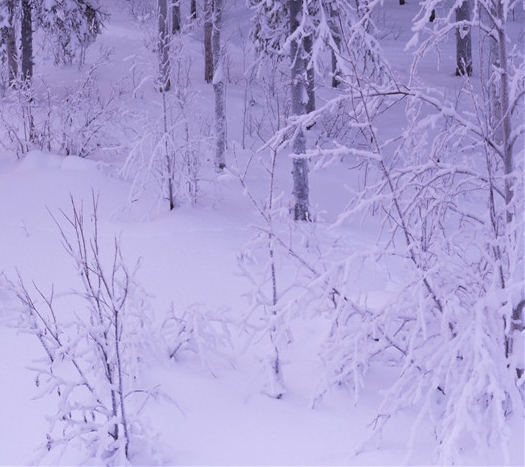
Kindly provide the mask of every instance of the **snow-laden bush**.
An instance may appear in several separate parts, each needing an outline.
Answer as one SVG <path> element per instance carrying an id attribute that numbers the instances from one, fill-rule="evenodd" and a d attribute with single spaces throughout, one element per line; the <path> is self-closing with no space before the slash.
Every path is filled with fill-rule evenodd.
<path id="1" fill-rule="evenodd" d="M 92 213 L 85 215 L 82 207 L 72 202 L 72 212 L 56 220 L 65 250 L 73 262 L 82 285 L 71 292 L 51 290 L 48 294 L 35 284 L 29 285 L 21 275 L 12 287 L 23 306 L 19 328 L 34 335 L 40 342 L 44 351 L 43 357 L 35 362 L 36 381 L 41 396 L 56 401 L 56 412 L 52 417 L 46 441 L 41 452 L 43 462 L 57 462 L 55 455 L 61 456 L 70 449 L 79 449 L 86 461 L 103 461 L 108 465 L 127 465 L 139 451 L 151 448 L 152 434 L 148 426 L 141 419 L 141 409 L 154 392 L 141 386 L 142 370 L 152 355 L 152 344 L 155 340 L 151 326 L 151 311 L 147 296 L 134 278 L 135 271 L 128 269 L 122 256 L 118 237 L 108 245 L 99 231 L 97 200 L 93 198 Z"/>
<path id="2" fill-rule="evenodd" d="M 3 97 L 0 109 L 0 126 L 5 133 L 2 143 L 7 149 L 14 152 L 20 158 L 33 149 L 52 151 L 65 155 L 73 155 L 81 157 L 87 157 L 99 151 L 116 151 L 120 146 L 118 135 L 122 128 L 118 101 L 123 95 L 123 89 L 117 85 L 107 95 L 102 92 L 99 85 L 99 69 L 108 63 L 109 54 L 103 54 L 86 72 L 83 77 L 70 86 L 48 84 L 46 76 L 35 76 L 31 87 L 13 89 Z"/>
<path id="3" fill-rule="evenodd" d="M 231 329 L 234 325 L 233 321 L 228 318 L 226 310 L 216 313 L 203 310 L 201 306 L 195 305 L 185 310 L 181 316 L 177 316 L 173 307 L 163 324 L 161 332 L 164 338 L 169 359 L 177 360 L 181 354 L 188 352 L 196 355 L 202 365 L 211 375 L 215 376 L 213 361 L 217 359 L 228 362 L 234 367 L 234 363 L 231 352 L 234 348 Z"/>
<path id="4" fill-rule="evenodd" d="M 182 56 L 182 43 L 171 61 L 174 68 L 170 69 L 173 91 L 160 93 L 160 115 L 152 121 L 148 116 L 144 116 L 143 130 L 133 144 L 121 172 L 124 178 L 131 181 L 130 203 L 134 202 L 145 195 L 153 196 L 154 207 L 158 210 L 165 204 L 170 210 L 187 202 L 194 204 L 198 201 L 200 194 L 200 184 L 202 180 L 202 167 L 211 149 L 209 130 L 204 123 L 192 118 L 192 111 L 198 103 L 198 93 L 190 88 L 190 72 L 193 60 Z"/>

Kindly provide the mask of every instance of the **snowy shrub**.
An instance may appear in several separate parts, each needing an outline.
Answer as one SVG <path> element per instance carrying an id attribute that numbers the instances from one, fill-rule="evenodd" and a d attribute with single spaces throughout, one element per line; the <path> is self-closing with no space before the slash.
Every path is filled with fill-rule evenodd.
<path id="1" fill-rule="evenodd" d="M 206 154 L 211 152 L 211 144 L 209 140 L 209 128 L 192 118 L 192 111 L 198 100 L 198 93 L 190 88 L 190 71 L 193 60 L 176 55 L 171 62 L 174 66 L 172 71 L 173 91 L 160 93 L 160 116 L 153 122 L 144 117 L 144 130 L 141 135 L 133 144 L 121 172 L 123 177 L 131 181 L 130 202 L 134 202 L 146 195 L 153 197 L 156 210 L 160 209 L 162 205 L 167 204 L 170 210 L 186 202 L 194 204 L 199 200 L 200 192 L 201 173 Z"/>
<path id="2" fill-rule="evenodd" d="M 16 89 L 13 93 L 9 93 L 4 96 L 0 112 L 1 124 L 5 133 L 2 143 L 6 149 L 12 150 L 16 154 L 17 158 L 21 158 L 25 154 L 36 146 L 40 149 L 44 148 L 49 149 L 51 143 L 50 124 L 50 113 L 45 113 L 38 119 L 36 110 L 37 106 L 35 98 L 35 88 L 24 88 L 20 89 Z"/>
<path id="3" fill-rule="evenodd" d="M 270 397 L 280 399 L 286 392 L 283 371 L 283 354 L 292 340 L 291 323 L 298 316 L 304 316 L 303 310 L 297 306 L 298 300 L 310 286 L 310 282 L 317 273 L 313 265 L 318 258 L 314 237 L 311 229 L 315 229 L 315 224 L 302 226 L 292 222 L 287 208 L 282 206 L 282 198 L 275 193 L 275 168 L 277 152 L 272 150 L 269 163 L 262 163 L 269 176 L 268 194 L 266 200 L 259 200 L 251 190 L 247 180 L 248 165 L 244 173 L 237 168 L 232 169 L 248 197 L 260 215 L 261 224 L 253 226 L 255 233 L 238 256 L 238 266 L 241 274 L 248 280 L 250 287 L 245 294 L 249 305 L 247 312 L 243 314 L 242 323 L 247 339 L 247 345 L 262 345 L 262 354 L 259 358 L 263 379 L 261 383 L 261 391 Z"/>
<path id="4" fill-rule="evenodd" d="M 75 155 L 81 157 L 87 157 L 98 151 L 103 150 L 107 151 L 120 146 L 120 142 L 116 136 L 121 129 L 121 119 L 122 113 L 118 103 L 123 96 L 123 90 L 117 85 L 106 96 L 100 91 L 98 69 L 109 63 L 111 59 L 108 52 L 99 58 L 87 71 L 84 78 L 80 80 L 71 88 L 66 88 L 66 93 L 61 93 L 58 105 L 54 108 L 51 133 L 54 137 L 59 152 L 68 155 Z"/>
<path id="5" fill-rule="evenodd" d="M 37 149 L 49 151 L 53 150 L 61 154 L 87 157 L 96 152 L 117 150 L 120 146 L 118 135 L 122 128 L 118 104 L 118 99 L 122 97 L 122 89 L 116 86 L 107 96 L 101 92 L 98 81 L 99 77 L 98 72 L 99 68 L 107 63 L 108 57 L 103 55 L 94 65 L 87 70 L 85 76 L 72 86 L 68 87 L 50 85 L 44 76 L 35 76 L 31 87 L 14 89 L 3 98 L 0 110 L 0 124 L 6 133 L 6 137 L 1 139 L 4 146 L 15 153 L 19 159 L 30 150 Z"/>
<path id="6" fill-rule="evenodd" d="M 175 311 L 172 306 L 170 314 L 162 326 L 162 331 L 170 359 L 177 360 L 180 354 L 187 352 L 196 354 L 203 367 L 215 376 L 212 362 L 216 358 L 226 361 L 233 365 L 233 361 L 230 353 L 233 348 L 230 327 L 235 325 L 225 312 L 213 313 L 202 310 L 200 306 L 192 306 L 183 312 L 180 317 L 176 316 Z"/>
<path id="7" fill-rule="evenodd" d="M 134 278 L 134 271 L 128 269 L 123 260 L 119 241 L 116 237 L 109 249 L 99 231 L 97 200 L 93 198 L 93 211 L 87 217 L 81 208 L 72 201 L 72 213 L 57 221 L 65 250 L 72 260 L 83 285 L 71 293 L 55 292 L 54 288 L 47 294 L 35 284 L 29 286 L 21 276 L 13 288 L 24 308 L 21 315 L 20 330 L 36 335 L 44 351 L 44 358 L 35 362 L 36 382 L 42 397 L 57 397 L 56 412 L 53 417 L 42 456 L 42 461 L 57 453 L 61 455 L 79 442 L 86 461 L 102 461 L 107 465 L 128 465 L 136 453 L 135 443 L 143 449 L 151 435 L 140 419 L 141 408 L 153 393 L 140 386 L 141 370 L 148 361 L 153 336 L 150 325 L 150 311 L 147 297 Z"/>

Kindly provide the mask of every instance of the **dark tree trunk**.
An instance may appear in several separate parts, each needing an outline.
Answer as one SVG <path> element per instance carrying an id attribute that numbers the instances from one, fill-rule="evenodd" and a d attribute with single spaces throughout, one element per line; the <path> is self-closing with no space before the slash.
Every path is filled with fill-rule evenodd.
<path id="1" fill-rule="evenodd" d="M 197 19 L 197 9 L 196 0 L 191 0 L 190 7 L 190 19 L 195 20 Z"/>
<path id="2" fill-rule="evenodd" d="M 310 220 L 309 203 L 308 162 L 304 156 L 306 151 L 306 139 L 303 130 L 299 126 L 294 134 L 292 146 L 294 155 L 292 173 L 293 177 L 294 219 L 300 221 L 305 221 Z M 292 115 L 303 115 L 307 112 L 303 98 L 305 90 L 305 72 L 304 47 L 302 38 L 297 38 L 291 42 L 290 51 L 291 57 L 291 110 Z M 289 0 L 290 24 L 290 33 L 293 34 L 299 26 L 298 19 L 302 9 L 302 0 Z"/>
<path id="3" fill-rule="evenodd" d="M 18 76 L 18 56 L 16 44 L 16 36 L 14 24 L 14 2 L 12 0 L 7 3 L 7 10 L 8 14 L 7 23 L 2 29 L 2 35 L 1 39 L 3 44 L 5 45 L 6 55 L 6 60 L 8 72 L 8 85 L 12 86 L 15 82 Z"/>
<path id="4" fill-rule="evenodd" d="M 312 35 L 304 36 L 303 43 L 305 55 L 304 60 L 305 60 L 306 76 L 306 89 L 307 99 L 305 111 L 309 113 L 315 110 L 315 73 L 313 63 L 311 63 L 312 55 L 313 40 Z"/>
<path id="5" fill-rule="evenodd" d="M 456 28 L 456 56 L 457 60 L 456 73 L 457 76 L 472 76 L 472 53 L 471 30 L 470 26 L 463 25 Z M 470 21 L 471 17 L 471 5 L 470 0 L 464 0 L 462 4 L 455 10 L 456 22 Z"/>
<path id="6" fill-rule="evenodd" d="M 180 0 L 172 0 L 172 6 L 171 4 L 172 12 L 172 34 L 177 34 L 181 29 L 181 17 L 180 4 Z"/>
<path id="7" fill-rule="evenodd" d="M 337 12 L 331 4 L 329 10 L 330 26 L 335 46 L 331 51 L 332 84 L 332 87 L 335 88 L 339 85 L 340 81 L 340 75 L 341 75 L 338 63 L 338 55 L 340 51 L 341 39 L 341 33 L 340 28 L 338 22 L 338 16 Z"/>
<path id="8" fill-rule="evenodd" d="M 213 75 L 214 71 L 213 66 L 214 62 L 212 46 L 213 20 L 213 0 L 205 0 L 204 7 L 204 59 L 205 57 L 204 76 L 206 83 L 211 83 L 213 79 Z"/>
<path id="9" fill-rule="evenodd" d="M 213 85 L 215 100 L 216 145 L 215 166 L 217 171 L 223 170 L 226 166 L 225 154 L 226 148 L 226 120 L 225 99 L 224 84 L 223 67 L 221 45 L 222 15 L 222 4 L 223 0 L 213 0 L 212 43 L 213 69 Z"/>
<path id="10" fill-rule="evenodd" d="M 22 8 L 21 29 L 21 52 L 22 80 L 25 85 L 30 85 L 33 75 L 33 40 L 32 17 L 32 9 L 30 0 L 22 0 L 21 4 Z"/>

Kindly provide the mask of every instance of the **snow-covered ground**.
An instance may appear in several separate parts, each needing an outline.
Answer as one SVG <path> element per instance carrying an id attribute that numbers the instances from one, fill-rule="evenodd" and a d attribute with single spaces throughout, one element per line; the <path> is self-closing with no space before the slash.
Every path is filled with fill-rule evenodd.
<path id="1" fill-rule="evenodd" d="M 256 232 L 252 225 L 264 224 L 234 173 L 217 177 L 211 168 L 203 168 L 202 196 L 194 206 L 187 204 L 170 212 L 146 199 L 129 203 L 130 183 L 114 175 L 123 161 L 100 151 L 85 159 L 33 150 L 18 161 L 14 152 L 1 148 L 0 157 L 0 268 L 5 275 L 0 300 L 0 465 L 29 465 L 38 461 L 37 449 L 45 446 L 50 421 L 56 412 L 56 394 L 40 394 L 33 369 L 44 357 L 38 338 L 17 328 L 19 306 L 5 281 L 16 281 L 17 273 L 30 285 L 33 280 L 44 293 L 66 294 L 80 283 L 73 262 L 65 253 L 55 219 L 71 212 L 71 198 L 89 212 L 93 193 L 98 196 L 100 235 L 106 245 L 117 234 L 127 265 L 141 260 L 136 277 L 151 301 L 152 339 L 147 368 L 141 372 L 142 388 L 156 388 L 141 414 L 150 444 L 133 458 L 133 465 L 376 465 L 431 465 L 436 443 L 431 424 L 424 421 L 410 452 L 406 449 L 415 413 L 408 411 L 389 422 L 380 440 L 373 437 L 373 423 L 383 395 L 395 378 L 395 369 L 371 368 L 357 403 L 345 387 L 332 389 L 313 410 L 310 405 L 323 373 L 318 351 L 328 324 L 320 318 L 297 317 L 291 325 L 294 341 L 282 352 L 285 393 L 279 401 L 264 394 L 264 360 L 270 344 L 267 338 L 246 346 L 246 334 L 237 325 L 250 308 L 246 295 L 252 286 L 239 269 L 238 257 Z M 160 98 L 147 74 L 155 67 L 155 56 L 144 47 L 148 35 L 132 19 L 125 0 L 105 1 L 111 14 L 106 30 L 89 51 L 85 68 L 55 69 L 49 61 L 37 61 L 36 68 L 50 83 L 73 83 L 103 50 L 111 50 L 111 60 L 98 69 L 97 85 L 105 94 L 114 85 L 143 82 L 133 99 L 127 92 L 122 95 L 123 110 L 138 109 L 154 114 L 161 108 Z M 324 232 L 344 206 L 345 185 L 353 182 L 348 170 L 333 166 L 312 174 L 312 203 L 321 220 L 317 224 L 320 241 L 341 236 L 362 245 L 376 240 L 367 225 L 342 227 Z M 188 309 L 197 310 L 207 319 L 218 317 L 228 320 L 231 342 L 219 347 L 224 357 L 207 347 L 201 355 L 184 351 L 169 360 L 169 338 L 165 343 L 167 317 L 171 309 L 179 318 Z M 397 73 L 403 73 L 411 60 L 403 46 L 410 37 L 409 22 L 418 5 L 408 1 L 402 13 L 395 1 L 384 6 L 384 45 Z M 194 59 L 191 82 L 196 91 L 195 118 L 212 118 L 212 87 L 203 83 L 201 30 L 193 30 L 186 48 Z M 233 3 L 226 20 L 229 54 L 238 57 L 249 26 L 249 17 L 239 1 Z M 227 88 L 229 136 L 233 146 L 240 147 L 243 84 L 232 79 Z M 379 302 L 395 285 L 395 276 L 389 285 L 383 275 L 368 267 L 358 281 Z M 255 155 L 247 174 L 247 183 L 256 200 L 264 202 L 267 191 L 266 171 Z M 441 62 L 451 62 L 438 72 L 430 59 L 421 63 L 436 82 L 455 87 L 452 39 Z M 525 465 L 523 419 L 517 417 L 510 435 L 510 464 Z M 501 465 L 506 460 L 496 449 L 489 458 L 480 456 L 466 439 L 462 456 L 465 465 Z M 289 159 L 278 159 L 275 192 L 282 193 L 286 208 L 291 188 Z M 60 460 L 54 450 L 43 459 L 44 464 L 74 465 L 85 460 L 80 449 L 73 443 Z M 230 164 L 233 173 L 246 167 L 253 152 L 238 149 L 236 162 Z M 233 59 L 231 75 L 240 76 L 242 66 Z M 388 132 L 399 122 L 384 122 Z M 104 463 L 94 457 L 87 465 Z"/>

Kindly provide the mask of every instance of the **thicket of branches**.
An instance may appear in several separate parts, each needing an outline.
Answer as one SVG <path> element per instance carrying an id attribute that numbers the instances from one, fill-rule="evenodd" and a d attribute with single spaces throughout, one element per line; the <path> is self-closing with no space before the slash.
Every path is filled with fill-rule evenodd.
<path id="1" fill-rule="evenodd" d="M 431 421 L 437 440 L 436 459 L 446 464 L 461 462 L 459 447 L 465 433 L 483 450 L 501 449 L 507 457 L 508 421 L 511 417 L 522 418 L 524 393 L 523 326 L 523 132 L 524 60 L 518 48 L 510 48 L 506 29 L 514 4 L 507 8 L 502 2 L 479 1 L 472 4 L 472 20 L 458 22 L 453 13 L 463 2 L 451 6 L 425 2 L 414 22 L 414 64 L 406 80 L 393 75 L 376 42 L 366 39 L 373 26 L 375 2 L 365 2 L 341 32 L 337 49 L 339 94 L 321 107 L 281 128 L 266 146 L 283 150 L 292 141 L 291 134 L 320 122 L 333 121 L 342 109 L 346 118 L 345 139 L 317 139 L 317 147 L 305 153 L 320 168 L 346 160 L 366 173 L 364 186 L 355 189 L 334 228 L 364 224 L 377 230 L 377 244 L 363 252 L 344 241 L 315 253 L 296 249 L 270 225 L 263 228 L 268 236 L 269 265 L 266 270 L 268 291 L 275 290 L 276 253 L 291 260 L 301 269 L 290 300 L 290 285 L 283 284 L 273 300 L 260 296 L 258 306 L 271 309 L 265 330 L 273 343 L 277 334 L 285 335 L 291 318 L 304 308 L 324 315 L 332 325 L 320 352 L 327 371 L 311 401 L 314 407 L 332 385 L 346 385 L 357 395 L 366 384 L 367 370 L 385 365 L 397 367 L 398 377 L 386 395 L 375 424 L 377 432 L 402 409 L 415 406 L 419 413 L 409 441 L 413 448 L 420 425 Z M 475 29 L 479 40 L 476 80 L 460 72 L 461 89 L 456 94 L 425 83 L 416 66 L 429 51 L 439 49 L 442 40 L 459 28 Z M 395 272 L 396 289 L 391 299 L 379 303 L 364 290 L 355 290 L 356 272 L 372 267 Z M 258 22 L 253 34 L 267 33 L 259 47 L 282 52 L 285 32 L 272 24 L 280 13 L 279 2 L 263 2 L 263 9 L 273 4 L 273 16 L 260 16 L 269 22 Z M 379 121 L 402 109 L 407 123 L 394 137 L 384 138 Z M 427 20 L 437 8 L 439 20 L 432 25 Z M 264 219 L 272 224 L 269 210 L 262 212 Z M 281 381 L 280 366 L 274 364 L 274 372 Z M 337 45 L 332 35 L 324 44 Z M 372 63 L 374 72 L 362 64 Z"/>

